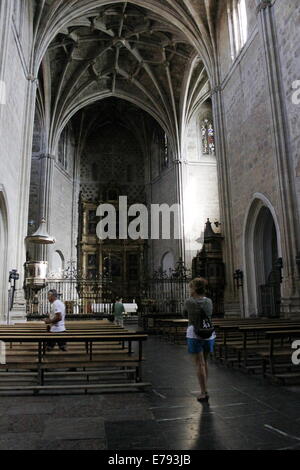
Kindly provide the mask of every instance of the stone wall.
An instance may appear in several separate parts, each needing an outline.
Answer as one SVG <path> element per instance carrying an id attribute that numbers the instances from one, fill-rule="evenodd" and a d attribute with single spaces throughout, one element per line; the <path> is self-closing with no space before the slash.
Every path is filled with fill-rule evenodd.
<path id="1" fill-rule="evenodd" d="M 265 38 L 257 22 L 256 3 L 252 0 L 247 0 L 247 8 L 249 24 L 248 40 L 236 58 L 232 59 L 228 47 L 230 43 L 226 5 L 224 5 L 219 17 L 219 32 L 218 49 L 220 66 L 223 112 L 225 124 L 226 157 L 231 197 L 231 211 L 234 245 L 234 266 L 245 270 L 246 276 L 251 276 L 245 264 L 245 246 L 244 231 L 251 203 L 257 197 L 263 199 L 272 212 L 278 232 L 279 253 L 283 252 L 287 242 L 285 238 L 286 229 L 284 216 L 292 217 L 292 207 L 285 207 L 285 215 L 282 211 L 282 195 L 294 188 L 284 188 L 284 181 L 287 175 L 279 175 L 278 156 L 281 152 L 277 139 L 279 126 L 276 120 L 280 119 L 289 132 L 287 139 L 291 143 L 284 158 L 292 158 L 296 179 L 299 149 L 299 110 L 292 102 L 292 82 L 300 77 L 296 46 L 298 31 L 299 5 L 294 1 L 285 2 L 278 0 L 271 6 L 271 14 L 275 22 L 275 42 L 278 46 L 280 60 L 278 64 L 278 77 L 274 77 L 274 82 L 283 80 L 284 93 L 282 97 L 282 115 L 274 115 L 274 100 L 278 98 L 272 95 L 272 85 L 267 73 L 266 50 L 272 43 L 273 37 Z M 297 205 L 295 193 L 291 203 Z M 291 289 L 291 285 L 284 284 L 284 289 Z M 251 257 L 251 253 L 246 253 L 246 257 Z M 285 271 L 286 277 L 290 270 Z M 254 227 L 248 226 L 250 231 Z"/>
<path id="2" fill-rule="evenodd" d="M 191 121 L 188 128 L 186 138 L 183 171 L 183 200 L 184 230 L 185 248 L 186 264 L 190 269 L 192 260 L 202 248 L 203 244 L 205 224 L 208 218 L 213 222 L 220 220 L 217 170 L 217 164 L 215 155 L 207 155 L 203 154 L 201 130 L 201 124 L 204 118 L 210 118 L 212 112 L 209 106 L 203 105 L 197 115 Z"/>
<path id="3" fill-rule="evenodd" d="M 152 204 L 166 204 L 170 207 L 178 203 L 178 196 L 176 182 L 176 169 L 172 162 L 169 168 L 162 171 L 158 177 L 152 180 L 151 185 L 151 198 L 150 200 Z M 180 241 L 174 239 L 171 232 L 171 240 L 151 240 L 150 245 L 149 262 L 152 270 L 156 270 L 162 267 L 162 259 L 167 253 L 171 253 L 175 262 L 178 261 L 180 251 L 179 248 Z"/>
<path id="4" fill-rule="evenodd" d="M 27 232 L 28 191 L 29 183 L 26 190 L 23 184 L 30 167 L 30 155 L 26 153 L 26 129 L 28 125 L 26 111 L 28 91 L 32 84 L 28 81 L 31 41 L 32 41 L 31 6 L 30 2 L 24 2 L 20 17 L 17 26 L 12 17 L 13 11 L 13 1 L 1 1 L 0 12 L 0 37 L 1 41 L 0 56 L 0 79 L 6 92 L 0 105 L 0 186 L 6 200 L 8 220 L 8 230 L 7 265 L 1 265 L 0 284 L 0 289 L 5 291 L 7 297 L 7 279 L 9 270 L 16 268 L 22 273 L 22 264 L 25 258 L 24 238 Z M 7 302 L 0 304 L 0 321 L 7 312 Z M 22 278 L 16 287 L 22 287 Z M 26 208 L 24 213 L 21 206 Z"/>
<path id="5" fill-rule="evenodd" d="M 273 7 L 279 56 L 282 82 L 284 94 L 283 99 L 285 106 L 285 115 L 283 124 L 287 127 L 289 143 L 290 143 L 287 153 L 291 159 L 291 163 L 294 173 L 297 195 L 297 203 L 299 218 L 300 216 L 300 112 L 299 91 L 297 97 L 293 97 L 296 90 L 292 88 L 294 82 L 299 81 L 296 89 L 300 89 L 300 3 L 296 0 L 291 0 L 287 1 L 281 0 L 277 0 Z"/>
<path id="6" fill-rule="evenodd" d="M 54 188 L 52 196 L 52 205 L 50 229 L 50 234 L 56 239 L 56 243 L 50 248 L 49 265 L 49 271 L 51 272 L 54 268 L 54 258 L 55 260 L 54 252 L 60 251 L 65 259 L 66 263 L 71 260 L 72 252 L 71 242 L 72 238 L 72 233 L 74 228 L 72 225 L 73 221 L 72 214 L 73 190 L 73 181 L 57 164 L 54 170 Z"/>

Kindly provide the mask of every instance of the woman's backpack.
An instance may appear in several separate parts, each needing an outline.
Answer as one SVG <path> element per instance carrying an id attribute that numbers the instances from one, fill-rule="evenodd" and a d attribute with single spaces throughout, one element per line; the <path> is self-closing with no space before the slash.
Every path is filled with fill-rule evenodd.
<path id="1" fill-rule="evenodd" d="M 209 339 L 212 335 L 214 332 L 214 328 L 210 319 L 207 315 L 203 308 L 201 308 L 201 311 L 199 317 L 199 321 L 197 318 L 197 324 L 192 326 L 194 326 L 194 331 L 196 335 L 200 339 Z"/>

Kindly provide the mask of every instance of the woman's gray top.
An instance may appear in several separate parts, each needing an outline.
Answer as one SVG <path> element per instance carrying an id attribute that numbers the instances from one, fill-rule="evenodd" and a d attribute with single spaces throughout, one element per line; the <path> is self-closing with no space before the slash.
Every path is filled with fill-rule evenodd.
<path id="1" fill-rule="evenodd" d="M 202 309 L 211 320 L 213 309 L 213 305 L 211 299 L 205 297 L 203 298 L 197 298 L 191 297 L 187 299 L 184 305 L 184 311 L 183 313 L 187 316 L 189 321 L 189 325 L 197 326 L 200 319 L 202 315 L 201 316 Z"/>

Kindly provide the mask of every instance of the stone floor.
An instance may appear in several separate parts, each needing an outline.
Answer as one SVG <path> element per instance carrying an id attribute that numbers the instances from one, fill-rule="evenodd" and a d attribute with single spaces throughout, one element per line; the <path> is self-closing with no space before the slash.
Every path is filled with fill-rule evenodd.
<path id="1" fill-rule="evenodd" d="M 139 449 L 162 450 L 209 450 L 234 449 L 238 450 L 271 449 L 300 449 L 300 387 L 286 387 L 263 384 L 260 378 L 250 376 L 214 363 L 210 363 L 210 405 L 200 405 L 195 398 L 198 390 L 193 365 L 183 346 L 169 344 L 156 338 L 149 338 L 145 350 L 144 380 L 150 381 L 152 385 L 148 392 L 80 395 L 22 396 L 0 397 L 0 449 L 27 449 L 126 450 Z"/>

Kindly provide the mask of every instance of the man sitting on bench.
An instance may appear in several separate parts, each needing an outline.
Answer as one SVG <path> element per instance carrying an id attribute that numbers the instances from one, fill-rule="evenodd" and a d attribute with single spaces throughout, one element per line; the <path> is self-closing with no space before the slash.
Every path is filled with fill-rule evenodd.
<path id="1" fill-rule="evenodd" d="M 48 299 L 51 304 L 51 310 L 48 318 L 45 322 L 48 326 L 48 330 L 52 333 L 61 333 L 66 331 L 65 324 L 65 306 L 63 302 L 58 299 L 58 294 L 56 290 L 53 289 L 48 291 Z M 58 346 L 61 351 L 67 351 L 66 344 L 63 340 L 53 341 L 55 340 L 50 340 L 47 344 L 47 350 L 48 352 L 53 350 L 57 342 Z"/>

